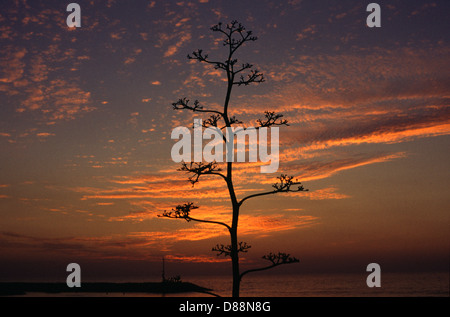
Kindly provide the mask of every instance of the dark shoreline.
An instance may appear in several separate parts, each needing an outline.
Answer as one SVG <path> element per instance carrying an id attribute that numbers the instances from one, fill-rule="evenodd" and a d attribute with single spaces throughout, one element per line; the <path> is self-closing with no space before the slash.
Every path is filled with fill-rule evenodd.
<path id="1" fill-rule="evenodd" d="M 212 290 L 187 282 L 178 282 L 174 283 L 170 282 L 155 282 L 133 283 L 110 283 L 104 282 L 82 283 L 80 287 L 69 288 L 65 283 L 31 283 L 11 282 L 9 283 L 0 283 L 0 296 L 10 296 L 25 295 L 29 293 L 46 293 L 50 294 L 67 293 L 73 293 L 77 294 L 84 293 L 139 293 L 162 294 L 167 294 L 195 292 L 209 294 L 215 296 L 217 296 L 211 292 Z"/>

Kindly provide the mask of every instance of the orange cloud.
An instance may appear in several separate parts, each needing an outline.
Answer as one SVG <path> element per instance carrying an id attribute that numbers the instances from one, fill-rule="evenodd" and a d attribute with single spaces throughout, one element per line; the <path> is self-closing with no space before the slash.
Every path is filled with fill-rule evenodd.
<path id="1" fill-rule="evenodd" d="M 37 253 L 42 254 L 59 254 L 63 253 L 69 255 L 79 258 L 87 257 L 101 259 L 117 259 L 121 258 L 126 259 L 147 259 L 150 257 L 148 253 L 149 249 L 160 246 L 160 242 L 152 242 L 147 239 L 136 236 L 128 235 L 119 235 L 88 237 L 57 237 L 49 238 L 29 235 L 13 232 L 2 231 L 0 235 L 3 245 L 3 251 L 10 254 L 15 252 L 18 249 L 29 252 L 29 254 Z"/>
<path id="2" fill-rule="evenodd" d="M 222 179 L 204 177 L 202 182 L 198 183 L 194 188 L 192 186 L 183 175 L 174 171 L 174 173 L 157 175 L 145 175 L 133 177 L 118 177 L 110 181 L 120 185 L 135 185 L 133 186 L 118 186 L 110 189 L 106 189 L 87 187 L 82 187 L 72 188 L 72 190 L 84 194 L 82 200 L 95 199 L 121 199 L 168 198 L 179 197 L 177 198 L 188 200 L 194 197 L 197 199 L 228 198 L 228 192 Z"/>
<path id="3" fill-rule="evenodd" d="M 220 258 L 216 256 L 200 255 L 193 256 L 179 255 L 174 255 L 170 254 L 165 256 L 165 259 L 172 261 L 178 262 L 178 261 L 182 262 L 201 263 L 216 263 L 229 262 L 229 259 L 224 258 Z"/>
<path id="4" fill-rule="evenodd" d="M 173 244 L 177 242 L 184 241 L 197 241 L 209 239 L 227 235 L 227 230 L 221 227 L 208 224 L 201 223 L 193 224 L 192 223 L 191 228 L 180 229 L 167 232 L 151 231 L 153 232 L 134 232 L 129 235 L 133 237 L 137 237 L 140 239 L 145 239 L 149 244 L 158 243 Z"/>
<path id="5" fill-rule="evenodd" d="M 304 182 L 326 178 L 343 171 L 367 165 L 385 162 L 405 157 L 406 153 L 402 152 L 397 153 L 362 157 L 347 158 L 330 161 L 321 161 L 311 162 L 307 164 L 296 163 L 287 164 L 285 167 L 290 171 L 302 171 L 297 177 L 303 182 Z"/>
<path id="6" fill-rule="evenodd" d="M 155 243 L 156 241 L 173 244 L 182 241 L 195 241 L 206 240 L 221 237 L 228 237 L 229 235 L 228 231 L 222 226 L 211 224 L 191 222 L 188 226 L 188 228 L 179 229 L 168 232 L 159 232 L 155 231 L 149 232 L 137 232 L 130 234 L 134 237 L 136 237 L 148 239 L 149 243 Z M 262 237 L 270 235 L 270 233 L 294 229 L 303 226 L 311 225 L 311 220 L 306 217 L 303 219 L 290 219 L 290 224 L 286 221 L 282 219 L 269 217 L 253 217 L 249 220 L 244 217 L 241 221 L 240 231 L 241 235 L 257 235 L 258 237 Z M 174 221 L 183 221 L 181 220 L 171 220 Z"/>
<path id="7" fill-rule="evenodd" d="M 307 197 L 311 200 L 315 200 L 340 199 L 345 199 L 350 198 L 350 196 L 336 192 L 337 190 L 336 188 L 332 187 L 328 188 L 327 188 L 306 192 L 305 195 Z"/>
<path id="8" fill-rule="evenodd" d="M 52 133 L 42 132 L 44 133 L 37 133 L 36 135 L 39 137 L 46 137 L 53 136 L 56 134 Z"/>
<path id="9" fill-rule="evenodd" d="M 124 64 L 127 65 L 134 63 L 136 60 L 137 56 L 141 54 L 142 53 L 142 49 L 134 49 L 130 57 L 125 58 Z"/>
<path id="10" fill-rule="evenodd" d="M 388 50 L 380 49 L 370 53 L 364 52 L 352 55 L 346 54 L 299 56 L 293 57 L 293 61 L 284 65 L 268 65 L 267 77 L 272 81 L 272 86 L 265 94 L 239 97 L 239 107 L 230 108 L 231 113 L 242 120 L 250 120 L 249 125 L 253 124 L 255 118 L 261 115 L 262 110 L 269 109 L 283 113 L 292 127 L 281 127 L 282 138 L 280 141 L 287 145 L 297 142 L 299 154 L 303 156 L 332 147 L 377 143 L 386 144 L 406 142 L 416 139 L 450 134 L 450 110 L 447 97 L 449 82 L 448 77 L 443 76 L 441 70 L 448 65 L 448 47 L 433 48 Z"/>
<path id="11" fill-rule="evenodd" d="M 28 51 L 24 48 L 15 47 L 11 46 L 7 46 L 2 48 L 2 54 L 0 58 L 0 83 L 8 83 L 8 84 L 16 82 L 21 79 L 24 74 L 25 70 L 25 63 L 23 59 L 26 55 Z"/>
<path id="12" fill-rule="evenodd" d="M 185 31 L 184 31 L 180 33 L 178 37 L 179 37 L 176 44 L 169 46 L 169 47 L 164 54 L 164 57 L 170 57 L 177 53 L 177 52 L 182 45 L 186 42 L 190 41 L 192 37 L 190 33 Z M 182 24 L 178 25 L 181 26 L 181 25 Z"/>
<path id="13" fill-rule="evenodd" d="M 313 216 L 304 216 L 292 214 L 273 214 L 269 215 L 241 215 L 239 229 L 241 235 L 255 235 L 258 237 L 267 237 L 274 233 L 308 227 L 318 224 L 318 218 Z"/>

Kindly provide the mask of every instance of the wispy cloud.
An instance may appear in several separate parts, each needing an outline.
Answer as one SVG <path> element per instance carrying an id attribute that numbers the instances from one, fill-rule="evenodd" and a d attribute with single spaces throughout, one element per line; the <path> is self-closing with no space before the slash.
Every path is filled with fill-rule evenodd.
<path id="1" fill-rule="evenodd" d="M 360 167 L 378 163 L 386 162 L 405 157 L 406 153 L 402 152 L 392 154 L 374 154 L 356 155 L 352 157 L 335 159 L 307 162 L 293 162 L 286 164 L 285 168 L 289 171 L 293 172 L 296 171 L 299 179 L 300 179 L 304 182 L 326 178 L 335 175 L 340 172 Z"/>
<path id="2" fill-rule="evenodd" d="M 416 139 L 450 134 L 450 112 L 449 93 L 450 77 L 441 71 L 450 66 L 448 59 L 448 48 L 438 47 L 434 49 L 375 49 L 375 52 L 359 52 L 353 55 L 341 54 L 293 57 L 292 61 L 283 65 L 266 66 L 269 70 L 266 74 L 272 84 L 268 91 L 261 95 L 245 95 L 240 98 L 243 104 L 230 110 L 241 119 L 257 118 L 263 110 L 272 109 L 283 113 L 292 127 L 281 127 L 283 146 L 295 146 L 298 153 L 306 156 L 309 152 L 336 147 L 365 144 L 388 144 L 411 141 Z"/>
<path id="3" fill-rule="evenodd" d="M 117 235 L 97 237 L 58 237 L 50 238 L 30 235 L 8 231 L 0 232 L 0 240 L 2 243 L 2 253 L 9 254 L 18 248 L 24 251 L 28 251 L 33 254 L 36 252 L 47 255 L 52 254 L 64 254 L 80 258 L 81 259 L 87 257 L 99 259 L 117 259 L 121 258 L 130 259 L 149 259 L 148 249 L 153 247 L 148 239 L 142 238 L 135 236 Z M 132 245 L 135 248 L 129 249 Z"/>
<path id="4" fill-rule="evenodd" d="M 170 57 L 174 55 L 178 52 L 179 48 L 183 46 L 186 42 L 190 41 L 192 37 L 191 34 L 185 31 L 183 31 L 179 36 L 177 40 L 176 39 L 176 44 L 174 44 L 170 45 L 164 54 L 164 57 Z"/>

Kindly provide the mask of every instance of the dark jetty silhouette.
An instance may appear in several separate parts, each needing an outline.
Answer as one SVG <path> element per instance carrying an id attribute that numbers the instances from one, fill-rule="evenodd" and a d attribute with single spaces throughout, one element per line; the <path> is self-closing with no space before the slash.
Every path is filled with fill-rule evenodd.
<path id="1" fill-rule="evenodd" d="M 0 283 L 0 296 L 25 295 L 29 293 L 46 293 L 50 294 L 65 293 L 74 293 L 78 294 L 85 293 L 103 293 L 107 294 L 112 293 L 141 293 L 166 294 L 185 293 L 196 292 L 214 295 L 211 290 L 188 282 L 154 282 L 132 283 L 112 283 L 104 282 L 82 283 L 80 287 L 69 288 L 66 283 L 28 283 L 13 282 L 9 283 Z"/>

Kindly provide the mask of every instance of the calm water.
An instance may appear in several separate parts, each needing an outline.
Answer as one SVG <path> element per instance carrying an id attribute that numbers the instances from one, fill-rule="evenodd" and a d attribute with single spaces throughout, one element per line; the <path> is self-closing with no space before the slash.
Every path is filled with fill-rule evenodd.
<path id="1" fill-rule="evenodd" d="M 439 273 L 401 274 L 381 274 L 381 288 L 369 288 L 366 284 L 366 279 L 367 275 L 346 274 L 326 275 L 305 275 L 283 276 L 246 276 L 241 284 L 241 296 L 252 297 L 366 297 L 374 297 L 378 296 L 391 297 L 398 297 L 449 296 L 449 272 Z M 228 278 L 210 278 L 206 277 L 196 278 L 192 277 L 189 281 L 205 287 L 213 289 L 216 294 L 223 296 L 230 296 L 232 281 Z"/>
<path id="2" fill-rule="evenodd" d="M 359 275 L 353 274 L 319 275 L 268 276 L 249 275 L 245 277 L 241 285 L 241 297 L 376 297 L 380 296 L 387 297 L 449 297 L 449 272 L 434 273 L 395 273 L 381 273 L 381 288 L 369 288 L 366 284 L 366 274 Z M 230 277 L 216 277 L 206 276 L 204 277 L 183 277 L 184 281 L 193 283 L 213 290 L 215 294 L 222 296 L 230 296 L 232 283 Z M 111 296 L 124 297 L 136 296 L 159 297 L 163 295 L 153 294 L 78 294 L 77 296 Z M 165 296 L 188 297 L 194 297 L 205 296 L 205 294 L 195 293 L 184 293 Z M 49 296 L 46 294 L 29 294 L 33 296 Z M 68 296 L 68 294 L 56 294 L 56 296 Z"/>

